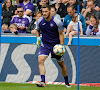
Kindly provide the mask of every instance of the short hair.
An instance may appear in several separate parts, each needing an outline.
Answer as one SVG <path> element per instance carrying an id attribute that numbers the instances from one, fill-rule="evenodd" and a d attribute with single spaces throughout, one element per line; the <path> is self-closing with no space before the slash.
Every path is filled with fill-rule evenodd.
<path id="1" fill-rule="evenodd" d="M 47 5 L 43 5 L 42 8 L 48 8 L 50 11 L 51 9 L 50 5 L 46 4 Z"/>
<path id="2" fill-rule="evenodd" d="M 56 8 L 53 6 L 51 6 L 51 8 L 55 9 L 56 12 Z"/>
<path id="3" fill-rule="evenodd" d="M 14 28 L 17 29 L 17 25 L 14 23 L 10 25 L 10 28 Z"/>
<path id="4" fill-rule="evenodd" d="M 86 2 L 93 2 L 94 5 L 95 1 L 93 0 L 89 0 Z"/>
<path id="5" fill-rule="evenodd" d="M 23 8 L 23 10 L 25 9 L 21 6 L 16 7 L 19 8 Z"/>
<path id="6" fill-rule="evenodd" d="M 35 14 L 35 18 L 38 14 L 41 14 L 42 17 L 42 15 L 41 11 L 37 11 Z"/>
<path id="7" fill-rule="evenodd" d="M 72 10 L 75 9 L 73 5 L 70 5 L 66 8 L 69 9 L 67 8 L 72 8 Z"/>

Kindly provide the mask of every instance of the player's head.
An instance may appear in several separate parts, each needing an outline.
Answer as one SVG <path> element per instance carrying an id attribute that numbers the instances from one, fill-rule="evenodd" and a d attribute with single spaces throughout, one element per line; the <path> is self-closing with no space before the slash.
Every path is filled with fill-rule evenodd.
<path id="1" fill-rule="evenodd" d="M 89 18 L 90 22 L 90 24 L 95 25 L 96 29 L 97 28 L 99 24 L 99 20 L 97 19 L 95 15 L 91 15 Z"/>
<path id="2" fill-rule="evenodd" d="M 71 5 L 70 4 L 67 8 L 67 13 L 72 17 L 75 13 L 75 8 Z"/>
<path id="3" fill-rule="evenodd" d="M 51 9 L 49 5 L 45 5 L 43 6 L 42 7 L 42 13 L 45 19 L 48 19 L 51 15 L 50 16 L 51 11 L 50 13 Z"/>
<path id="4" fill-rule="evenodd" d="M 24 12 L 24 10 L 22 6 L 18 6 L 17 9 L 17 14 L 20 16 L 18 17 L 22 17 Z"/>
<path id="5" fill-rule="evenodd" d="M 36 22 L 41 16 L 42 18 L 42 14 L 41 11 L 37 11 L 35 14 L 35 16 Z"/>

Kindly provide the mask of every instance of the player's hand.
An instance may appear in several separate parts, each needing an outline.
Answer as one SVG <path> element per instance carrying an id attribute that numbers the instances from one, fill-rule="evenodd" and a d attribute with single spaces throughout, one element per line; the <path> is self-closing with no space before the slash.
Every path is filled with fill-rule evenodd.
<path id="1" fill-rule="evenodd" d="M 41 41 L 40 37 L 37 37 L 37 47 L 39 48 L 40 47 L 40 43 Z"/>

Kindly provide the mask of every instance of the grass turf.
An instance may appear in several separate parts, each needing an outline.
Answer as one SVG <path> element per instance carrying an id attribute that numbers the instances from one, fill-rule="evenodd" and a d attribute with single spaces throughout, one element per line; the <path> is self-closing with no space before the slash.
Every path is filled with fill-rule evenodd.
<path id="1" fill-rule="evenodd" d="M 5 83 L 1 82 L 0 85 L 0 90 L 77 90 L 77 86 L 72 85 L 71 88 L 68 88 L 64 85 L 48 85 L 45 87 L 38 87 L 34 84 L 31 84 L 27 83 L 29 84 L 23 83 Z M 100 90 L 100 87 L 96 87 L 86 86 L 80 86 L 79 89 L 82 90 Z"/>

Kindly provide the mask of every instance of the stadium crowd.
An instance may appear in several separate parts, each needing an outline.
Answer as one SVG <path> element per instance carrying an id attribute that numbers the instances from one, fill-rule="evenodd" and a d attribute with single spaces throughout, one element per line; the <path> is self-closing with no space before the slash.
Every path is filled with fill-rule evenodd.
<path id="1" fill-rule="evenodd" d="M 51 7 L 51 15 L 57 18 L 63 22 L 63 26 L 64 30 L 63 30 L 66 37 L 69 36 L 69 38 L 72 38 L 73 35 L 77 35 L 78 27 L 77 29 L 77 24 L 78 24 L 76 19 L 77 15 L 77 5 L 80 5 L 80 24 L 80 35 L 100 35 L 100 1 L 98 0 L 37 0 L 36 7 L 37 8 L 35 11 L 35 7 L 33 3 L 35 1 L 25 0 L 16 0 L 17 4 L 12 3 L 12 0 L 5 0 L 3 4 L 2 5 L 2 28 L 1 33 L 16 33 L 14 34 L 23 33 L 30 33 L 34 34 L 37 32 L 35 31 L 36 21 L 41 17 L 42 17 L 41 7 L 46 4 L 50 5 Z"/>

